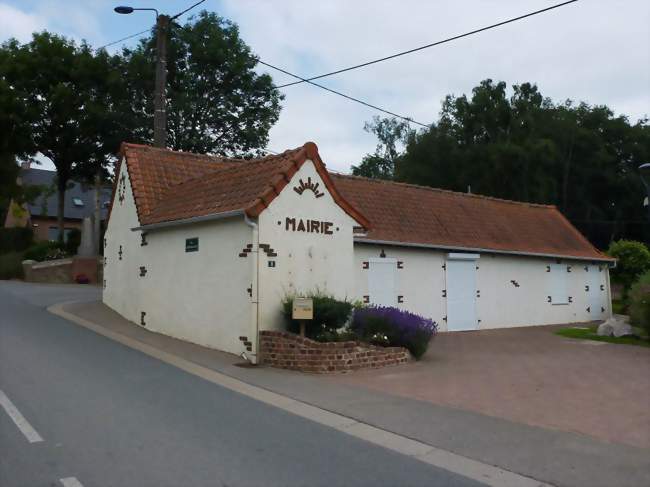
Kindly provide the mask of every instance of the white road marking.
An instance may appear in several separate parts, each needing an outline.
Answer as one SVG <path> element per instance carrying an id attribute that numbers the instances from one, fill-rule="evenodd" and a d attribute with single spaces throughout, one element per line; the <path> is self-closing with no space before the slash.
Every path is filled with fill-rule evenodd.
<path id="1" fill-rule="evenodd" d="M 30 443 L 40 442 L 44 441 L 43 439 L 29 423 L 10 400 L 2 390 L 0 390 L 0 404 Z"/>
<path id="2" fill-rule="evenodd" d="M 68 478 L 64 478 L 60 479 L 60 481 L 63 485 L 65 487 L 83 487 L 83 486 L 76 477 L 68 477 Z"/>
<path id="3" fill-rule="evenodd" d="M 46 308 L 49 312 L 66 319 L 131 348 L 213 383 L 272 406 L 332 428 L 349 435 L 429 464 L 477 481 L 491 487 L 552 487 L 550 484 L 491 465 L 396 434 L 330 411 L 314 406 L 248 383 L 200 365 L 130 337 L 103 327 L 90 321 L 67 312 L 63 308 L 67 303 L 60 303 Z M 79 487 L 76 483 L 64 487 Z"/>

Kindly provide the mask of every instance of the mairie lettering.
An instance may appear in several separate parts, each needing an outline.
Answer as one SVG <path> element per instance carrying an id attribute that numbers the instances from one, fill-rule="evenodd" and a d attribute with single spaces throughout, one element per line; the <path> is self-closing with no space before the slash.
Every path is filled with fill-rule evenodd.
<path id="1" fill-rule="evenodd" d="M 317 233 L 327 235 L 332 235 L 333 233 L 332 228 L 334 223 L 330 222 L 310 219 L 303 219 L 286 217 L 285 224 L 285 230 L 294 232 Z"/>

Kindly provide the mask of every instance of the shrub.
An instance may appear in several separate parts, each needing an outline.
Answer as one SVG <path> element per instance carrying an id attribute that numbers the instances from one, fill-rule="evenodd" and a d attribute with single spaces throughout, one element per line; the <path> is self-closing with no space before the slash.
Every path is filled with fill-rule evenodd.
<path id="1" fill-rule="evenodd" d="M 24 254 L 24 260 L 28 260 L 41 261 L 58 259 L 66 257 L 68 255 L 62 247 L 62 246 L 59 242 L 42 241 L 36 243 L 27 249 Z"/>
<path id="2" fill-rule="evenodd" d="M 650 271 L 647 271 L 631 286 L 629 294 L 629 310 L 631 323 L 644 329 L 650 335 Z"/>
<path id="3" fill-rule="evenodd" d="M 29 227 L 13 227 L 9 228 L 0 228 L 0 254 L 3 254 L 11 252 L 21 252 L 27 249 L 33 242 L 33 230 Z"/>
<path id="4" fill-rule="evenodd" d="M 607 254 L 617 259 L 617 265 L 611 272 L 613 280 L 623 285 L 623 298 L 626 299 L 630 287 L 637 279 L 642 274 L 650 269 L 650 251 L 646 245 L 641 242 L 626 240 L 619 240 L 610 244 Z"/>
<path id="5" fill-rule="evenodd" d="M 67 239 L 64 245 L 64 249 L 67 254 L 72 255 L 77 255 L 78 248 L 81 242 L 81 231 L 76 228 L 72 228 L 67 235 Z"/>
<path id="6" fill-rule="evenodd" d="M 430 341 L 437 331 L 437 324 L 431 320 L 415 314 L 392 307 L 381 307 L 371 306 L 355 310 L 350 328 L 362 339 L 380 345 L 400 346 L 408 349 L 416 359 L 420 359 L 426 351 Z"/>
<path id="7" fill-rule="evenodd" d="M 318 291 L 309 293 L 305 296 L 312 298 L 314 310 L 313 315 L 313 320 L 306 320 L 305 332 L 307 337 L 319 341 L 337 341 L 341 339 L 337 330 L 345 326 L 351 313 L 352 307 L 352 303 L 346 300 L 340 300 L 330 295 L 326 295 Z M 288 331 L 295 333 L 299 333 L 300 327 L 300 321 L 292 319 L 293 300 L 295 295 L 286 296 L 283 302 L 283 311 L 287 324 Z"/>
<path id="8" fill-rule="evenodd" d="M 23 278 L 23 269 L 22 265 L 23 257 L 23 252 L 8 252 L 10 253 L 0 254 L 0 279 L 6 279 Z"/>

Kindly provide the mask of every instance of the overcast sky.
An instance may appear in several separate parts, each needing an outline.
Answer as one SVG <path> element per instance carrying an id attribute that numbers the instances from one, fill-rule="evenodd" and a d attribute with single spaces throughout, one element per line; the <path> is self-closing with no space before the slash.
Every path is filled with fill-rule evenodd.
<path id="1" fill-rule="evenodd" d="M 393 60 L 321 80 L 322 84 L 424 123 L 436 121 L 444 95 L 467 93 L 484 78 L 506 81 L 508 85 L 529 81 L 537 84 L 543 94 L 557 101 L 569 98 L 594 104 L 604 104 L 634 121 L 650 113 L 650 0 L 581 0 L 575 3 L 519 22 Z M 555 4 L 561 0 L 415 0 L 411 1 L 329 0 L 208 0 L 199 8 L 213 11 L 239 25 L 243 39 L 261 59 L 303 76 L 311 76 L 422 45 Z M 268 148 L 278 152 L 311 141 L 317 142 L 323 159 L 330 168 L 346 172 L 377 144 L 373 136 L 363 132 L 363 124 L 377 112 L 305 84 L 284 88 L 285 98 L 279 121 L 271 131 Z M 14 37 L 27 42 L 32 31 L 45 29 L 99 46 L 147 28 L 154 21 L 152 13 L 142 12 L 126 16 L 113 13 L 112 7 L 130 0 L 70 0 L 66 1 L 0 0 L 0 40 Z M 131 5 L 157 7 L 162 13 L 175 14 L 196 0 L 139 1 Z M 277 85 L 293 80 L 285 75 L 262 68 L 272 75 Z"/>

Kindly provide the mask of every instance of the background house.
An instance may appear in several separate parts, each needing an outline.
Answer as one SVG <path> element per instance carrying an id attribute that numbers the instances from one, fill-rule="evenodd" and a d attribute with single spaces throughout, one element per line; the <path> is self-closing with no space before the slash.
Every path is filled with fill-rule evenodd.
<path id="1" fill-rule="evenodd" d="M 14 203 L 12 203 L 5 219 L 4 226 L 9 227 L 24 226 L 29 225 L 33 228 L 35 240 L 58 240 L 58 225 L 57 220 L 58 198 L 55 182 L 56 172 L 42 169 L 33 168 L 28 165 L 23 165 L 19 177 L 19 184 L 26 186 L 39 186 L 43 188 L 42 192 L 32 203 L 28 203 L 23 206 L 22 211 L 16 212 Z M 66 191 L 64 215 L 65 235 L 66 240 L 71 230 L 76 229 L 81 230 L 82 222 L 85 217 L 90 217 L 94 214 L 95 204 L 95 186 L 72 181 Z M 112 188 L 103 186 L 100 192 L 101 216 L 102 221 L 106 220 L 110 203 Z"/>

